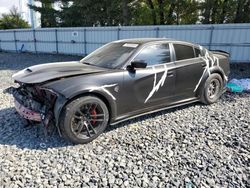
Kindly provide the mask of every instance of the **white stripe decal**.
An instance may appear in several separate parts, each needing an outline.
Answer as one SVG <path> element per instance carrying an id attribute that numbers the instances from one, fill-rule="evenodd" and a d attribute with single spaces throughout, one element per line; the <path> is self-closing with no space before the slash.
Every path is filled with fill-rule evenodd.
<path id="1" fill-rule="evenodd" d="M 211 67 L 216 65 L 219 66 L 219 60 L 218 58 L 214 56 L 210 56 L 208 50 L 206 50 L 205 55 L 205 56 L 201 58 L 205 61 L 206 65 L 206 66 L 201 77 L 198 82 L 194 90 L 194 92 L 197 90 L 202 80 L 205 75 L 206 71 L 209 75 L 209 77 L 211 73 L 209 67 L 210 69 L 209 62 L 211 62 Z M 202 48 L 204 47 L 200 46 L 200 50 L 204 49 Z"/>
<path id="2" fill-rule="evenodd" d="M 144 103 L 146 103 L 153 95 L 153 94 L 159 90 L 159 88 L 163 86 L 167 77 L 168 70 L 166 65 L 164 65 L 164 69 L 165 69 L 163 74 L 161 78 L 157 84 L 156 85 L 157 73 L 154 66 L 152 67 L 155 75 L 154 76 L 154 82 L 153 87 L 151 91 L 146 99 Z"/>
<path id="3" fill-rule="evenodd" d="M 112 97 L 113 100 L 117 100 L 116 99 L 113 95 L 108 89 L 107 91 L 107 88 L 116 86 L 118 84 L 111 84 L 109 85 L 105 85 L 98 87 L 93 87 L 89 88 L 90 93 L 91 92 L 95 90 L 102 90 L 108 94 L 108 95 Z"/>

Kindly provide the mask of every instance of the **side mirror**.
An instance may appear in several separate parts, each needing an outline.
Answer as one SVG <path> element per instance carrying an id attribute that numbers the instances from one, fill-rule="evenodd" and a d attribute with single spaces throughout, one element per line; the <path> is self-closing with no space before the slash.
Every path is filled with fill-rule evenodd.
<path id="1" fill-rule="evenodd" d="M 128 70 L 134 70 L 136 68 L 146 68 L 147 67 L 147 63 L 144 62 L 146 61 L 140 60 L 134 60 L 136 61 L 132 61 L 130 66 L 129 64 L 127 67 Z"/>

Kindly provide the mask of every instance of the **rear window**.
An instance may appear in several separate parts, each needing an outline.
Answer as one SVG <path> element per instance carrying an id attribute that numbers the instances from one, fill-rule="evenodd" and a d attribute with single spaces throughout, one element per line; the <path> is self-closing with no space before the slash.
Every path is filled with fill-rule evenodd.
<path id="1" fill-rule="evenodd" d="M 179 44 L 173 44 L 175 51 L 176 57 L 176 61 L 181 60 L 183 60 L 193 58 L 195 57 L 194 51 L 192 46 L 190 46 Z"/>

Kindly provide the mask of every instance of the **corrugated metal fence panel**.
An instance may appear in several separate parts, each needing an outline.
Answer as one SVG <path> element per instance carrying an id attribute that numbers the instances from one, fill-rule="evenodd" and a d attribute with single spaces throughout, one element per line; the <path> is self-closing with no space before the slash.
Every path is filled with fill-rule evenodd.
<path id="1" fill-rule="evenodd" d="M 0 41 L 1 45 L 0 43 L 0 49 L 9 50 L 7 51 L 12 51 L 16 50 L 15 47 L 15 43 L 12 41 L 16 40 L 14 38 L 14 32 L 12 31 L 1 31 L 0 34 L 0 39 L 1 43 Z"/>
<path id="2" fill-rule="evenodd" d="M 43 52 L 52 53 L 56 53 L 56 45 L 55 43 L 43 42 L 37 42 L 36 46 L 37 52 Z"/>
<path id="3" fill-rule="evenodd" d="M 93 28 L 89 29 L 86 29 L 86 42 L 89 43 L 94 43 L 98 44 L 102 43 L 104 44 L 112 41 L 117 40 L 117 31 L 118 29 L 109 28 L 105 28 L 104 30 L 100 28 Z"/>
<path id="4" fill-rule="evenodd" d="M 176 26 L 170 27 L 172 26 L 163 27 L 159 27 L 159 37 L 176 38 L 174 39 L 182 40 L 195 43 L 202 45 L 204 45 L 209 44 L 210 36 L 211 31 L 209 26 L 197 25 L 193 26 Z"/>
<path id="5" fill-rule="evenodd" d="M 215 25 L 213 31 L 212 43 L 250 43 L 250 24 L 229 24 L 225 25 Z"/>
<path id="6" fill-rule="evenodd" d="M 84 44 L 80 43 L 59 43 L 58 46 L 58 53 L 67 54 L 74 54 L 78 55 L 79 54 L 83 54 L 81 55 L 85 54 L 85 48 Z"/>
<path id="7" fill-rule="evenodd" d="M 140 26 L 142 27 L 137 26 L 133 26 L 131 27 L 121 27 L 119 33 L 119 39 L 137 38 L 153 37 L 157 37 L 156 28 L 157 27 L 151 26 Z"/>
<path id="8" fill-rule="evenodd" d="M 95 50 L 96 49 L 107 43 L 119 39 L 117 38 L 118 34 L 118 28 L 116 27 L 106 27 L 105 29 L 101 28 L 87 28 L 86 31 L 86 53 L 88 54 Z"/>
<path id="9" fill-rule="evenodd" d="M 85 52 L 85 47 L 84 43 L 85 39 L 85 30 L 83 29 L 78 29 L 71 28 L 67 29 L 58 29 L 57 32 L 58 50 L 59 53 L 72 54 L 84 54 Z"/>
<path id="10" fill-rule="evenodd" d="M 34 52 L 35 50 L 34 38 L 34 34 L 33 30 L 28 30 L 26 31 L 22 31 L 16 32 L 17 49 L 19 51 L 25 51 Z"/>
<path id="11" fill-rule="evenodd" d="M 227 51 L 231 54 L 231 60 L 234 62 L 250 62 L 250 24 L 215 24 L 213 25 L 172 25 L 168 26 L 164 25 L 158 26 L 135 26 L 113 27 L 87 27 L 65 28 L 46 28 L 33 30 L 31 29 L 7 30 L 0 31 L 0 50 L 15 51 L 46 52 L 53 53 L 74 54 L 85 55 L 90 53 L 99 47 L 111 41 L 122 39 L 132 38 L 155 37 L 175 38 L 173 39 L 188 41 L 202 45 L 207 48 L 215 50 L 216 49 Z"/>
<path id="12" fill-rule="evenodd" d="M 230 53 L 232 62 L 233 61 L 250 61 L 250 52 L 249 48 L 250 42 L 250 29 L 249 24 L 242 24 L 237 26 L 236 28 L 234 24 L 228 24 L 227 27 L 221 27 L 224 25 L 218 25 L 214 27 L 212 40 L 211 42 L 212 44 L 211 49 L 218 49 L 226 51 Z"/>
<path id="13" fill-rule="evenodd" d="M 85 32 L 84 29 L 58 29 L 57 32 L 58 38 L 58 42 L 72 42 L 70 41 L 83 42 L 85 40 L 84 33 Z"/>
<path id="14" fill-rule="evenodd" d="M 5 41 L 6 42 L 1 42 L 1 49 L 9 51 L 15 51 L 15 44 L 13 42 L 9 42 Z"/>
<path id="15" fill-rule="evenodd" d="M 235 62 L 250 62 L 249 53 L 250 55 L 250 47 L 239 47 L 233 46 L 235 47 L 231 47 L 231 51 L 230 56 L 231 54 L 231 60 Z"/>
<path id="16" fill-rule="evenodd" d="M 0 31 L 0 40 L 3 41 L 7 40 L 10 41 L 14 41 L 14 32 L 12 31 Z"/>
<path id="17" fill-rule="evenodd" d="M 55 30 L 53 29 L 38 29 L 40 30 L 36 30 L 35 34 L 36 40 L 36 46 L 37 52 L 50 52 L 55 53 L 57 52 L 56 45 L 55 40 L 56 42 L 56 37 Z"/>
<path id="18" fill-rule="evenodd" d="M 36 30 L 35 34 L 37 42 L 44 41 L 49 41 L 54 42 L 56 40 L 55 37 L 55 30 L 53 29 L 46 29 L 42 30 L 44 29 L 38 29 L 40 30 Z"/>

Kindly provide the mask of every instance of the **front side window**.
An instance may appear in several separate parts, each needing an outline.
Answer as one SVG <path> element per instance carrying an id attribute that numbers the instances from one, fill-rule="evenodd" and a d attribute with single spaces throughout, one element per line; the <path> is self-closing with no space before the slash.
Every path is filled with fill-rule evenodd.
<path id="1" fill-rule="evenodd" d="M 176 61 L 181 60 L 183 60 L 193 58 L 195 57 L 194 51 L 192 46 L 190 46 L 179 44 L 173 44 L 175 51 L 176 57 Z"/>
<path id="2" fill-rule="evenodd" d="M 149 66 L 170 62 L 170 53 L 169 44 L 156 44 L 145 47 L 139 53 L 134 59 L 135 60 L 141 60 L 148 64 L 146 65 Z"/>

